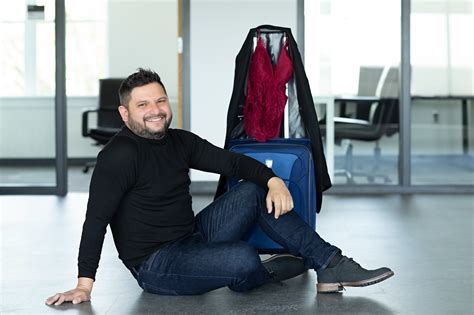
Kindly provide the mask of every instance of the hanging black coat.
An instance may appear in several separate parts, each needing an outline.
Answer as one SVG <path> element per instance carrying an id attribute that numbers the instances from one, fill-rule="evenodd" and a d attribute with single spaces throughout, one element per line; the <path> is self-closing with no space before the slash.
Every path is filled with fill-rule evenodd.
<path id="1" fill-rule="evenodd" d="M 294 73 L 292 82 L 294 90 L 294 115 L 295 119 L 291 119 L 291 113 L 289 123 L 293 125 L 293 129 L 299 129 L 300 136 L 308 137 L 311 141 L 317 187 L 317 207 L 316 211 L 319 213 L 322 202 L 322 192 L 330 188 L 331 184 L 330 178 L 328 174 L 319 125 L 310 88 L 298 48 L 290 29 L 282 27 L 267 25 L 263 25 L 256 28 L 250 29 L 246 39 L 241 49 L 236 58 L 236 63 L 233 90 L 228 110 L 226 136 L 224 148 L 228 148 L 229 140 L 239 137 L 243 131 L 242 115 L 245 102 L 247 75 L 253 50 L 253 40 L 259 29 L 261 34 L 268 33 L 283 33 L 287 35 L 289 55 L 293 63 Z M 216 198 L 226 191 L 226 177 L 221 175 L 215 197 Z M 291 93 L 289 85 L 289 94 Z"/>

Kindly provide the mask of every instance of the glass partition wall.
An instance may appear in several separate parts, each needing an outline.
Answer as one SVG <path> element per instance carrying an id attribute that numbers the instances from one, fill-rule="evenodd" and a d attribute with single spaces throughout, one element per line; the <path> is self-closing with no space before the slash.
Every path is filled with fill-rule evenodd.
<path id="1" fill-rule="evenodd" d="M 82 114 L 85 110 L 106 107 L 117 112 L 107 113 L 114 116 L 113 121 L 118 123 L 118 129 L 121 123 L 118 111 L 118 88 L 122 79 L 141 68 L 154 70 L 160 75 L 166 88 L 173 113 L 172 127 L 178 126 L 181 119 L 178 109 L 178 43 L 177 39 L 178 19 L 178 8 L 177 1 L 150 0 L 86 0 L 82 1 L 65 0 L 66 20 L 66 55 L 67 71 L 66 75 L 68 107 L 68 146 L 69 158 L 73 165 L 69 169 L 71 191 L 88 191 L 92 168 L 85 172 L 85 165 L 93 165 L 96 156 L 103 146 L 93 139 L 82 135 L 83 118 Z M 98 112 L 89 112 L 87 128 L 103 128 L 108 116 L 98 120 Z"/>
<path id="2" fill-rule="evenodd" d="M 58 119 L 63 112 L 60 107 L 58 96 L 64 89 L 56 86 L 57 76 L 62 74 L 63 66 L 56 71 L 57 64 L 61 65 L 61 56 L 56 56 L 56 47 L 61 47 L 62 37 L 56 39 L 56 35 L 62 33 L 56 27 L 55 21 L 62 18 L 61 14 L 56 15 L 56 4 L 54 0 L 40 0 L 34 1 L 25 0 L 21 1 L 10 1 L 4 4 L 0 13 L 0 61 L 1 67 L 0 92 L 0 191 L 7 193 L 65 193 L 63 166 L 59 166 L 64 160 L 62 146 L 58 146 Z"/>
<path id="3" fill-rule="evenodd" d="M 472 192 L 474 185 L 474 104 L 473 62 L 474 46 L 467 30 L 474 29 L 472 1 L 424 0 L 351 0 L 279 1 L 273 7 L 274 19 L 261 19 L 269 2 L 210 1 L 114 0 L 87 1 L 57 0 L 6 1 L 0 12 L 0 61 L 2 76 L 0 80 L 0 193 L 45 193 L 64 194 L 66 190 L 66 157 L 80 167 L 83 160 L 94 159 L 100 147 L 81 133 L 83 109 L 99 106 L 99 79 L 124 77 L 141 66 L 156 70 L 164 79 L 175 114 L 173 125 L 193 130 L 220 145 L 225 124 L 225 112 L 230 96 L 235 56 L 249 28 L 260 24 L 271 23 L 291 27 L 299 42 L 323 132 L 329 170 L 337 192 Z M 240 12 L 246 17 L 231 25 L 224 21 L 229 12 Z M 180 53 L 184 61 L 181 78 L 178 66 Z M 178 24 L 183 26 L 183 38 L 177 38 Z M 193 174 L 193 181 L 208 180 L 198 174 Z M 214 114 L 212 128 L 208 130 L 210 113 Z M 184 98 L 183 109 L 177 106 L 180 96 Z M 213 89 L 212 97 L 204 93 L 211 85 Z M 218 111 L 203 110 L 213 104 Z M 178 85 L 179 80 L 184 80 L 182 94 Z M 184 9 L 178 13 L 178 3 Z"/>
<path id="4" fill-rule="evenodd" d="M 474 29 L 473 4 L 470 0 L 451 1 L 447 0 L 370 0 L 358 1 L 336 0 L 304 1 L 305 39 L 305 64 L 326 144 L 325 152 L 333 182 L 343 192 L 472 192 L 474 185 L 474 83 L 474 45 L 467 30 Z M 392 104 L 387 117 L 378 116 L 374 100 Z M 367 125 L 376 126 L 378 117 L 381 128 L 369 129 Z M 400 79 L 403 72 L 405 80 Z"/>
<path id="5" fill-rule="evenodd" d="M 411 21 L 411 62 L 412 70 L 411 93 L 412 104 L 411 111 L 412 122 L 411 127 L 411 181 L 413 185 L 474 185 L 474 63 L 474 42 L 471 37 L 474 24 L 472 1 L 426 0 L 412 0 Z"/>
<path id="6" fill-rule="evenodd" d="M 305 65 L 326 145 L 325 150 L 329 171 L 334 185 L 396 185 L 400 182 L 398 178 L 399 142 L 398 111 L 400 48 L 400 0 L 376 0 L 354 1 L 346 0 L 320 0 L 304 2 L 305 24 Z"/>
<path id="7" fill-rule="evenodd" d="M 182 116 L 178 107 L 178 6 L 178 1 L 146 0 L 134 1 L 112 0 L 86 1 L 58 0 L 25 0 L 21 1 L 5 1 L 0 12 L 0 60 L 2 76 L 0 80 L 0 193 L 40 193 L 65 194 L 67 187 L 67 174 L 71 191 L 87 191 L 92 170 L 86 174 L 82 172 L 85 162 L 94 160 L 102 146 L 97 146 L 94 140 L 82 136 L 82 115 L 85 110 L 99 107 L 99 80 L 111 78 L 124 78 L 141 67 L 152 69 L 159 73 L 166 86 L 174 114 L 172 126 L 181 126 Z M 89 118 L 89 127 L 94 128 L 98 118 L 92 113 Z M 62 172 L 57 172 L 59 161 L 60 159 Z M 55 15 L 55 7 L 61 8 Z M 118 90 L 111 94 L 118 95 Z"/>

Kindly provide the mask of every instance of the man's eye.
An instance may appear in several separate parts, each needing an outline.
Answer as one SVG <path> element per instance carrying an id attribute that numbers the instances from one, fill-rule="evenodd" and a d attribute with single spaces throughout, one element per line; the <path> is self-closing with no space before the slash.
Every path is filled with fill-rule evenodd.
<path id="1" fill-rule="evenodd" d="M 142 107 L 146 105 L 143 103 L 140 104 L 138 104 L 138 107 Z"/>

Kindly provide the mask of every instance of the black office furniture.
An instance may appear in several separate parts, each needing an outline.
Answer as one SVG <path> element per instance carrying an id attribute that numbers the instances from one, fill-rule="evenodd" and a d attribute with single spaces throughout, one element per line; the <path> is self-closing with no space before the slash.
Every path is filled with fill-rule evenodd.
<path id="1" fill-rule="evenodd" d="M 123 125 L 123 122 L 119 113 L 118 108 L 120 103 L 118 90 L 123 79 L 117 78 L 99 79 L 100 86 L 99 89 L 99 99 L 98 108 L 84 110 L 82 114 L 82 136 L 91 138 L 95 141 L 94 145 L 104 145 L 120 130 Z M 96 126 L 92 127 L 89 124 L 89 113 L 96 113 L 97 117 L 97 122 Z M 86 163 L 83 170 L 84 174 L 88 172 L 89 168 L 95 166 L 95 161 Z"/>
<path id="2" fill-rule="evenodd" d="M 354 176 L 365 176 L 370 184 L 377 178 L 382 178 L 385 183 L 391 183 L 390 178 L 386 175 L 378 173 L 381 157 L 381 150 L 379 145 L 379 141 L 383 135 L 391 136 L 398 131 L 398 67 L 361 67 L 359 75 L 359 85 L 358 96 L 350 97 L 336 97 L 333 103 L 339 105 L 339 116 L 334 117 L 334 137 L 336 144 L 341 144 L 343 139 L 375 142 L 374 153 L 374 161 L 370 172 L 355 172 L 353 165 L 353 143 L 349 141 L 345 155 L 344 169 L 335 169 L 334 176 L 341 175 L 345 176 L 348 184 L 355 184 Z M 322 134 L 325 135 L 326 130 L 324 121 L 322 121 Z"/>
<path id="3" fill-rule="evenodd" d="M 386 175 L 378 172 L 381 156 L 381 150 L 379 145 L 379 141 L 382 136 L 394 134 L 394 130 L 398 130 L 398 124 L 392 124 L 393 118 L 398 112 L 398 99 L 390 98 L 364 97 L 346 97 L 344 98 L 336 98 L 335 101 L 351 103 L 355 103 L 359 106 L 370 108 L 367 119 L 363 119 L 343 117 L 334 117 L 334 138 L 336 144 L 341 144 L 343 139 L 375 142 L 374 153 L 374 162 L 372 163 L 371 171 L 367 172 L 358 172 L 354 170 L 353 163 L 353 145 L 350 141 L 346 150 L 343 169 L 336 169 L 334 173 L 335 176 L 341 175 L 345 176 L 348 184 L 355 184 L 354 176 L 365 176 L 370 183 L 374 182 L 376 178 L 382 178 L 385 183 L 391 183 L 390 178 Z M 322 122 L 321 127 L 322 136 L 326 135 L 326 125 Z"/>

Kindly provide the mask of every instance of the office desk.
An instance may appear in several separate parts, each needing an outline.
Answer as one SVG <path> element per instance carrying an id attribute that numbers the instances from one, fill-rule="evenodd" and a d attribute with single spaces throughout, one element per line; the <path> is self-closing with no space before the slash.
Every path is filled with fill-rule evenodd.
<path id="1" fill-rule="evenodd" d="M 427 96 L 415 95 L 410 99 L 415 100 L 437 100 L 435 101 L 444 100 L 456 100 L 461 101 L 461 108 L 462 132 L 462 146 L 464 154 L 468 154 L 469 150 L 469 138 L 468 129 L 469 125 L 468 112 L 468 101 L 472 102 L 474 99 L 474 95 L 439 95 Z"/>
<path id="2" fill-rule="evenodd" d="M 350 96 L 347 97 L 343 96 L 330 95 L 328 96 L 314 96 L 313 99 L 315 105 L 319 104 L 325 106 L 326 110 L 325 116 L 326 122 L 326 147 L 325 154 L 329 175 L 332 181 L 334 180 L 334 172 L 335 158 L 334 154 L 335 136 L 335 129 L 334 116 L 335 104 L 338 102 L 355 102 L 359 101 L 368 102 L 381 100 L 376 97 Z M 426 96 L 416 95 L 411 98 L 413 100 L 457 100 L 461 101 L 462 109 L 461 115 L 462 117 L 462 141 L 463 153 L 466 154 L 469 152 L 469 140 L 468 129 L 469 125 L 468 116 L 468 101 L 474 101 L 474 95 L 450 95 Z"/>

